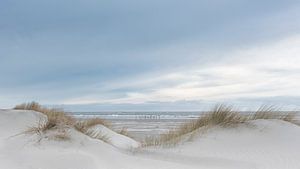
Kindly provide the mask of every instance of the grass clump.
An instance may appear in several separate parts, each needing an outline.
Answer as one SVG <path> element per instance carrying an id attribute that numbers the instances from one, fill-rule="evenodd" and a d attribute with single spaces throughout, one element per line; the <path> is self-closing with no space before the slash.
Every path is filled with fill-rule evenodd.
<path id="1" fill-rule="evenodd" d="M 57 127 L 59 126 L 53 127 L 48 127 L 50 126 L 48 121 L 45 121 L 45 119 L 40 119 L 37 125 L 32 126 L 20 134 L 33 134 L 38 136 L 38 141 L 36 142 L 40 142 L 40 141 L 45 138 L 53 140 L 62 141 L 66 141 L 71 139 L 68 132 L 68 128 L 66 127 Z"/>
<path id="2" fill-rule="evenodd" d="M 229 127 L 238 124 L 243 123 L 247 121 L 247 117 L 244 116 L 234 111 L 233 111 L 232 107 L 227 106 L 223 105 L 217 105 L 213 110 L 201 116 L 197 119 L 196 120 L 190 121 L 182 125 L 177 128 L 170 131 L 164 134 L 162 134 L 158 137 L 147 137 L 144 141 L 143 145 L 146 146 L 172 146 L 176 145 L 182 140 L 182 136 L 183 136 L 196 130 L 203 127 L 210 126 L 217 126 L 217 125 L 225 127 Z"/>
<path id="3" fill-rule="evenodd" d="M 250 114 L 247 114 L 233 110 L 232 107 L 223 105 L 216 105 L 213 110 L 201 115 L 198 119 L 190 121 L 166 133 L 162 134 L 157 137 L 146 137 L 143 143 L 143 146 L 174 146 L 181 142 L 185 139 L 187 135 L 192 136 L 192 133 L 197 130 L 203 128 L 207 128 L 215 126 L 226 127 L 234 127 L 240 124 L 248 122 L 252 120 L 263 119 L 275 119 L 290 122 L 295 124 L 300 125 L 299 121 L 296 120 L 295 112 L 286 112 L 280 111 L 272 106 L 263 106 L 255 112 Z"/>
<path id="4" fill-rule="evenodd" d="M 114 130 L 115 132 L 121 135 L 125 136 L 134 140 L 136 140 L 136 137 L 135 137 L 130 133 L 126 127 L 124 127 L 119 130 Z"/>
<path id="5" fill-rule="evenodd" d="M 98 125 L 102 125 L 106 127 L 110 128 L 110 124 L 106 121 L 102 119 L 98 118 L 87 119 L 81 120 L 77 120 L 71 116 L 61 109 L 53 108 L 49 108 L 42 106 L 36 102 L 32 102 L 28 103 L 25 103 L 15 106 L 14 109 L 19 110 L 31 110 L 39 112 L 45 115 L 48 118 L 46 119 L 41 118 L 36 125 L 30 127 L 22 134 L 35 134 L 40 136 L 39 142 L 43 138 L 48 138 L 55 140 L 71 140 L 68 132 L 71 127 L 82 133 L 93 138 L 101 140 L 108 143 L 109 139 L 108 136 L 102 134 L 101 131 L 93 130 L 88 130 L 92 127 Z M 125 134 L 125 130 L 123 130 L 122 133 Z"/>
<path id="6" fill-rule="evenodd" d="M 76 120 L 72 117 L 68 115 L 61 109 L 54 108 L 50 108 L 44 107 L 39 104 L 36 102 L 29 102 L 31 103 L 26 103 L 15 106 L 15 108 L 13 109 L 20 110 L 31 110 L 39 112 L 47 116 L 48 121 L 47 122 L 47 127 L 48 129 L 59 126 L 71 126 L 75 124 Z"/>
<path id="7" fill-rule="evenodd" d="M 296 113 L 294 112 L 287 112 L 281 111 L 275 107 L 273 106 L 262 106 L 252 115 L 251 120 L 264 119 L 274 119 L 286 121 L 292 123 L 299 125 L 299 123 L 296 119 Z"/>
<path id="8" fill-rule="evenodd" d="M 87 119 L 79 121 L 74 125 L 75 129 L 86 135 L 90 136 L 89 137 L 101 140 L 107 143 L 110 143 L 110 138 L 106 135 L 99 131 L 95 130 L 89 130 L 90 128 L 95 126 L 98 125 L 102 125 L 106 127 L 109 127 L 110 125 L 108 122 L 102 119 L 98 118 L 95 118 L 91 119 Z"/>
<path id="9" fill-rule="evenodd" d="M 124 127 L 119 131 L 116 132 L 122 135 L 126 136 L 130 138 L 133 138 L 128 131 L 127 128 Z"/>
<path id="10" fill-rule="evenodd" d="M 198 119 L 195 124 L 193 128 L 193 129 L 197 129 L 204 126 L 208 126 L 213 125 L 211 126 L 219 125 L 225 127 L 227 127 L 242 123 L 245 123 L 243 122 L 247 121 L 247 117 L 233 110 L 232 107 L 230 107 L 223 105 L 219 105 L 214 108 L 214 109 Z"/>
<path id="11" fill-rule="evenodd" d="M 24 131 L 24 134 L 35 134 L 40 135 L 46 131 L 47 130 L 49 130 L 49 125 L 46 123 L 48 122 L 42 119 L 40 119 L 38 123 L 37 124 L 37 125 L 29 127 L 28 129 Z"/>
<path id="12" fill-rule="evenodd" d="M 26 131 L 22 132 L 25 134 L 36 134 L 40 136 L 45 135 L 47 135 L 47 132 L 51 131 L 51 132 L 55 131 L 56 134 L 54 134 L 53 138 L 57 140 L 68 140 L 68 136 L 67 129 L 73 127 L 76 121 L 75 119 L 68 115 L 61 109 L 57 109 L 44 107 L 39 104 L 36 102 L 29 102 L 31 103 L 26 103 L 15 106 L 15 108 L 13 109 L 20 110 L 31 110 L 39 112 L 43 114 L 48 118 L 46 119 L 41 118 L 37 124 L 37 125 L 29 127 Z M 49 138 L 51 137 L 46 137 Z"/>
<path id="13" fill-rule="evenodd" d="M 107 127 L 111 125 L 106 121 L 102 119 L 98 118 L 94 118 L 92 119 L 88 119 L 82 120 L 77 122 L 74 127 L 75 127 L 75 129 L 83 133 L 86 133 L 88 129 L 94 126 L 98 125 L 102 125 Z"/>

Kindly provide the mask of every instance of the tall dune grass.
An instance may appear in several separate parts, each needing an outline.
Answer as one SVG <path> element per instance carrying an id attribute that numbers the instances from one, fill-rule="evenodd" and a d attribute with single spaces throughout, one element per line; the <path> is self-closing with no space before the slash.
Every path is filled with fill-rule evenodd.
<path id="1" fill-rule="evenodd" d="M 36 134 L 40 136 L 45 135 L 48 131 L 52 131 L 55 130 L 55 134 L 52 136 L 46 138 L 51 138 L 55 140 L 69 140 L 70 138 L 68 133 L 68 129 L 73 128 L 89 136 L 90 136 L 94 133 L 88 132 L 89 128 L 93 126 L 101 124 L 107 127 L 109 126 L 109 123 L 99 118 L 88 119 L 84 120 L 79 120 L 79 121 L 74 118 L 61 109 L 53 108 L 48 108 L 40 105 L 39 103 L 35 102 L 31 102 L 29 103 L 25 103 L 15 106 L 15 108 L 13 109 L 20 110 L 31 110 L 39 112 L 43 114 L 48 118 L 46 119 L 40 119 L 36 125 L 30 127 L 25 131 L 22 133 L 27 134 Z M 106 142 L 109 141 L 107 137 L 102 135 L 98 132 L 96 136 L 94 135 L 93 134 L 93 138 L 100 139 Z"/>
<path id="2" fill-rule="evenodd" d="M 240 112 L 233 110 L 232 107 L 223 105 L 216 105 L 214 109 L 199 117 L 198 119 L 190 121 L 176 128 L 158 136 L 159 137 L 148 137 L 144 140 L 143 145 L 146 146 L 174 146 L 181 142 L 184 137 L 188 134 L 190 134 L 194 131 L 205 127 L 207 128 L 215 126 L 226 127 L 234 127 L 240 124 L 248 122 L 252 120 L 263 119 L 274 119 L 281 120 L 293 123 L 299 125 L 299 121 L 295 120 L 295 113 L 285 112 L 279 110 L 272 106 L 263 106 L 255 112 L 250 114 L 244 114 Z"/>
<path id="3" fill-rule="evenodd" d="M 46 128 L 50 129 L 54 127 L 60 126 L 71 126 L 75 124 L 76 120 L 72 117 L 66 114 L 62 109 L 54 108 L 49 108 L 41 106 L 39 103 L 35 102 L 29 102 L 31 103 L 26 103 L 15 106 L 15 108 L 13 109 L 20 110 L 31 110 L 39 112 L 47 116 L 47 123 Z"/>
<path id="4" fill-rule="evenodd" d="M 70 140 L 70 135 L 69 137 L 68 129 L 72 127 L 76 122 L 76 120 L 72 117 L 68 115 L 61 109 L 50 108 L 44 107 L 39 104 L 36 102 L 29 102 L 31 103 L 26 103 L 15 106 L 15 108 L 13 109 L 20 110 L 31 110 L 39 112 L 43 114 L 48 118 L 46 119 L 41 118 L 36 125 L 32 126 L 31 126 L 26 130 L 22 133 L 27 134 L 35 134 L 41 137 L 37 140 L 40 141 L 44 138 L 56 140 L 62 140 L 67 141 L 65 140 Z"/>
<path id="5" fill-rule="evenodd" d="M 265 119 L 276 119 L 285 121 L 293 123 L 299 125 L 298 121 L 296 119 L 296 113 L 294 112 L 287 112 L 281 111 L 277 108 L 273 106 L 262 106 L 254 113 L 250 119 L 250 120 Z"/>

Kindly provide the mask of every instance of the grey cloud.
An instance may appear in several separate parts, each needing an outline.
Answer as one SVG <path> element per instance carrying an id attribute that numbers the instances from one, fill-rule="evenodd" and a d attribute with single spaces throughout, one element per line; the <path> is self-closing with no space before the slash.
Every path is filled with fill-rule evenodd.
<path id="1" fill-rule="evenodd" d="M 214 0 L 200 1 L 195 0 L 187 1 L 161 1 L 157 0 L 151 1 L 130 0 L 124 1 L 69 0 L 65 1 L 56 0 L 50 1 L 30 0 L 26 1 L 18 0 L 1 0 L 0 5 L 0 93 L 12 101 L 2 98 L 3 102 L 16 102 L 22 99 L 26 100 L 33 99 L 44 101 L 62 100 L 96 92 L 107 97 L 125 96 L 126 92 L 154 90 L 158 88 L 176 86 L 180 81 L 162 81 L 142 86 L 128 87 L 121 87 L 103 91 L 100 87 L 116 82 L 123 81 L 127 82 L 145 74 L 166 73 L 174 71 L 185 71 L 195 64 L 205 65 L 216 61 L 221 61 L 227 52 L 240 47 L 251 46 L 264 41 L 269 41 L 297 33 L 300 27 L 299 20 L 299 2 L 295 0 L 279 1 Z M 206 79 L 202 73 L 203 86 L 223 85 L 216 76 L 214 81 L 210 73 Z M 101 89 L 88 88 L 94 84 Z"/>

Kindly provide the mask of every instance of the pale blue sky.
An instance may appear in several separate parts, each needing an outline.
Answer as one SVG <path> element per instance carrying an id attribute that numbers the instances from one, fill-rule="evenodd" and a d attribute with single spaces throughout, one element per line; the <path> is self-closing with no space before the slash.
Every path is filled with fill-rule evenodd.
<path id="1" fill-rule="evenodd" d="M 205 108 L 216 103 L 227 103 L 247 108 L 256 107 L 262 104 L 277 104 L 285 107 L 300 108 L 300 55 L 300 0 L 271 1 L 245 0 L 209 0 L 161 1 L 126 0 L 122 1 L 106 0 L 47 0 L 0 0 L 0 107 L 10 107 L 18 103 L 35 100 L 44 104 L 66 105 L 69 110 L 193 110 Z"/>

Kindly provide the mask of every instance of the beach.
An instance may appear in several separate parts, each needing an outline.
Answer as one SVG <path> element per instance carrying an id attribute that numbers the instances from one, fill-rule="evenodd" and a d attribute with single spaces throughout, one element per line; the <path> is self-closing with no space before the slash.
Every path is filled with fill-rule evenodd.
<path id="1" fill-rule="evenodd" d="M 298 144 L 300 141 L 300 126 L 279 120 L 255 120 L 248 123 L 250 124 L 243 124 L 233 128 L 214 127 L 204 131 L 201 129 L 196 132 L 206 132 L 200 136 L 195 136 L 190 140 L 173 147 L 140 147 L 137 142 L 129 138 L 116 134 L 111 130 L 97 127 L 92 130 L 106 131 L 114 142 L 106 142 L 89 137 L 71 128 L 67 129 L 70 135 L 70 140 L 52 140 L 48 136 L 38 141 L 39 135 L 25 135 L 21 134 L 28 126 L 36 124 L 43 114 L 34 111 L 20 110 L 0 110 L 0 125 L 1 129 L 0 146 L 0 159 L 1 169 L 95 169 L 138 169 L 142 168 L 149 169 L 180 169 L 184 168 L 197 169 L 201 168 L 206 169 L 214 169 L 218 168 L 227 169 L 253 168 L 262 169 L 298 169 L 300 166 L 299 159 L 300 148 Z"/>

